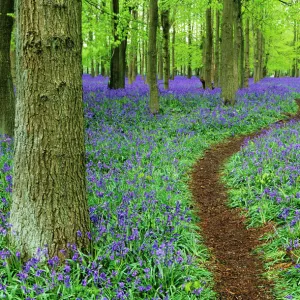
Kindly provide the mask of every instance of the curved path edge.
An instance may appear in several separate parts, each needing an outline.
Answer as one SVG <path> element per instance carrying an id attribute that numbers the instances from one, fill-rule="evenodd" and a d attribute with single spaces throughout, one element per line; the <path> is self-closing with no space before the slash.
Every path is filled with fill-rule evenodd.
<path id="1" fill-rule="evenodd" d="M 206 245 L 210 251 L 212 258 L 210 268 L 214 276 L 215 284 L 215 289 L 218 294 L 218 299 L 227 300 L 236 299 L 251 300 L 260 299 L 258 300 L 272 299 L 272 283 L 263 278 L 264 269 L 262 260 L 258 257 L 253 255 L 253 251 L 260 243 L 259 238 L 271 229 L 268 225 L 260 228 L 254 228 L 246 229 L 245 220 L 241 215 L 239 209 L 233 209 L 228 207 L 226 203 L 228 202 L 227 191 L 220 179 L 222 168 L 226 160 L 238 151 L 246 138 L 251 139 L 258 136 L 268 127 L 254 133 L 233 138 L 214 146 L 210 149 L 206 151 L 204 156 L 197 161 L 191 172 L 191 178 L 189 186 L 192 193 L 194 203 L 197 213 L 200 218 L 199 226 Z M 299 107 L 296 115 L 290 116 L 285 120 L 280 120 L 275 123 L 285 123 L 293 119 L 300 120 L 300 99 L 295 99 Z"/>

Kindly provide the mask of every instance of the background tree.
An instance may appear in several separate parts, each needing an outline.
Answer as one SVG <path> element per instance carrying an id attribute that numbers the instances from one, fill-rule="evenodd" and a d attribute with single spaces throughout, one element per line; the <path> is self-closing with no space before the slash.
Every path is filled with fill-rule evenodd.
<path id="1" fill-rule="evenodd" d="M 43 248 L 47 245 L 50 257 L 55 255 L 62 256 L 60 250 L 66 249 L 68 243 L 74 243 L 81 249 L 89 248 L 89 240 L 86 233 L 90 231 L 90 226 L 86 194 L 84 128 L 82 94 L 82 81 L 81 52 L 82 48 L 81 27 L 81 1 L 66 0 L 62 2 L 51 2 L 24 0 L 17 0 L 16 5 L 18 81 L 16 108 L 16 124 L 12 203 L 10 221 L 12 225 L 11 243 L 21 252 L 25 259 L 34 255 L 37 248 Z"/>
<path id="2" fill-rule="evenodd" d="M 0 72 L 0 134 L 7 134 L 12 137 L 14 133 L 15 101 L 11 71 L 10 55 L 10 51 L 11 35 L 13 27 L 13 19 L 12 15 L 14 6 L 14 0 L 1 0 L 0 5 Z"/>
<path id="3" fill-rule="evenodd" d="M 170 33 L 169 35 L 170 29 L 170 11 L 169 7 L 164 7 L 162 11 L 161 12 L 161 20 L 163 35 L 163 67 L 164 87 L 165 89 L 169 89 L 170 68 L 170 53 L 169 49 L 170 39 Z"/>
<path id="4" fill-rule="evenodd" d="M 213 40 L 212 19 L 212 9 L 213 8 L 209 7 L 206 10 L 206 31 L 205 52 L 205 59 L 206 57 L 205 66 L 205 79 L 206 87 L 211 89 L 212 87 L 212 66 L 213 46 Z M 209 4 L 210 6 L 210 2 L 209 0 Z"/>

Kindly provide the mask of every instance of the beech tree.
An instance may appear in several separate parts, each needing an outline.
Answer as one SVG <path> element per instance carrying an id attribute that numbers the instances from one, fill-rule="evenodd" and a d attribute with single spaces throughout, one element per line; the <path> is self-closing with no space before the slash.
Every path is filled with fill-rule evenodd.
<path id="1" fill-rule="evenodd" d="M 211 7 L 208 7 L 206 11 L 206 31 L 205 52 L 205 63 L 206 61 L 205 68 L 205 75 L 206 87 L 211 89 L 212 87 L 212 65 L 213 45 L 213 41 L 212 20 L 212 11 Z"/>
<path id="2" fill-rule="evenodd" d="M 149 0 L 149 30 L 148 37 L 149 35 L 148 52 L 148 74 L 147 74 L 150 91 L 150 112 L 156 115 L 159 111 L 159 99 L 157 81 L 156 75 L 157 63 L 157 59 L 156 40 L 157 36 L 158 16 L 158 5 L 157 0 Z"/>
<path id="3" fill-rule="evenodd" d="M 163 71 L 164 85 L 164 89 L 169 89 L 170 68 L 170 56 L 169 45 L 170 37 L 169 33 L 170 29 L 170 20 L 169 18 L 170 12 L 169 8 L 164 8 L 161 13 L 161 21 L 163 33 Z"/>
<path id="4" fill-rule="evenodd" d="M 221 95 L 225 105 L 235 105 L 235 96 L 237 89 L 237 77 L 235 77 L 234 70 L 235 56 L 233 55 L 234 51 L 234 45 L 233 22 L 233 14 L 234 0 L 223 0 L 222 31 L 221 56 L 221 76 L 220 80 L 222 91 Z"/>
<path id="5" fill-rule="evenodd" d="M 50 257 L 55 255 L 62 256 L 60 250 L 67 248 L 67 243 L 75 243 L 79 249 L 89 249 L 89 240 L 87 234 L 90 230 L 90 225 L 86 193 L 85 162 L 84 129 L 82 91 L 82 71 L 81 58 L 82 42 L 81 13 L 82 5 L 80 0 L 49 1 L 39 0 L 16 0 L 17 70 L 16 127 L 14 150 L 13 188 L 10 221 L 12 225 L 11 232 L 11 244 L 22 253 L 24 259 L 33 256 L 38 248 L 44 248 L 46 244 Z"/>
<path id="6" fill-rule="evenodd" d="M 1 0 L 0 5 L 0 134 L 7 134 L 12 137 L 14 133 L 15 101 L 11 71 L 10 55 L 10 51 L 11 35 L 13 27 L 13 20 L 12 16 L 14 5 L 14 0 Z"/>

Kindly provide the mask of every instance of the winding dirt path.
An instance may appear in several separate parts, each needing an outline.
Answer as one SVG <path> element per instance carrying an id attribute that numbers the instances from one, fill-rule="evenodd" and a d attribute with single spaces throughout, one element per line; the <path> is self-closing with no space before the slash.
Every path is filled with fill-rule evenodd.
<path id="1" fill-rule="evenodd" d="M 226 204 L 228 200 L 226 189 L 220 180 L 222 167 L 227 159 L 239 150 L 245 138 L 253 138 L 261 133 L 261 131 L 250 135 L 233 138 L 206 151 L 204 157 L 197 162 L 192 171 L 191 176 L 190 188 L 192 192 L 194 201 L 201 221 L 199 225 L 201 228 L 204 242 L 211 252 L 213 260 L 211 270 L 213 272 L 215 281 L 215 289 L 218 294 L 218 299 L 227 300 L 235 299 L 250 300 L 258 300 L 273 299 L 271 292 L 273 284 L 262 277 L 264 270 L 263 263 L 258 257 L 253 255 L 252 252 L 259 244 L 259 238 L 266 232 L 272 229 L 267 226 L 260 228 L 254 228 L 246 229 L 244 218 L 240 216 L 240 210 L 228 208 Z M 299 119 L 300 99 L 295 100 L 299 107 L 298 113 L 294 118 Z"/>

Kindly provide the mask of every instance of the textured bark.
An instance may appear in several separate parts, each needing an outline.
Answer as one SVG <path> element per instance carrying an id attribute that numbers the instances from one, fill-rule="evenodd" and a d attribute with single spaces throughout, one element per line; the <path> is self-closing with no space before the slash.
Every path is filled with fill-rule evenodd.
<path id="1" fill-rule="evenodd" d="M 250 25 L 249 18 L 246 19 L 245 34 L 245 58 L 244 56 L 245 61 L 244 80 L 244 87 L 249 87 L 250 68 L 249 57 L 250 59 L 250 39 L 249 41 L 250 35 Z"/>
<path id="2" fill-rule="evenodd" d="M 13 13 L 14 4 L 14 0 L 1 0 L 0 5 L 0 134 L 7 134 L 10 136 L 14 136 L 14 128 L 15 106 L 15 98 L 13 89 L 13 85 L 11 71 L 10 52 L 10 48 L 11 36 L 13 25 L 13 17 L 6 15 L 9 13 Z"/>
<path id="3" fill-rule="evenodd" d="M 235 105 L 236 83 L 237 78 L 234 77 L 234 54 L 233 23 L 233 12 L 232 8 L 234 5 L 234 0 L 223 0 L 222 31 L 221 56 L 221 79 L 222 97 L 225 105 Z"/>
<path id="4" fill-rule="evenodd" d="M 159 111 L 159 100 L 157 82 L 156 73 L 157 59 L 156 40 L 157 36 L 158 16 L 158 5 L 157 0 L 150 0 L 149 5 L 149 30 L 148 35 L 149 39 L 148 48 L 148 72 L 147 74 L 150 91 L 150 112 L 156 115 Z"/>
<path id="5" fill-rule="evenodd" d="M 169 51 L 170 37 L 169 33 L 170 29 L 170 23 L 169 16 L 170 12 L 169 9 L 168 9 L 161 11 L 161 20 L 163 31 L 163 58 L 164 64 L 163 68 L 164 72 L 164 89 L 169 89 L 170 67 L 170 56 Z"/>
<path id="6" fill-rule="evenodd" d="M 210 89 L 212 88 L 212 63 L 213 45 L 213 41 L 212 20 L 212 10 L 210 6 L 206 11 L 206 34 L 205 49 L 206 55 L 205 53 L 206 58 L 205 65 L 205 76 L 204 76 L 206 84 L 206 87 Z"/>
<path id="7" fill-rule="evenodd" d="M 191 18 L 189 18 L 188 23 L 188 60 L 187 73 L 187 77 L 189 80 L 192 76 L 192 47 L 191 49 L 192 43 L 192 33 Z"/>
<path id="8" fill-rule="evenodd" d="M 89 249 L 89 241 L 87 234 L 90 230 L 90 225 L 86 195 L 84 129 L 82 94 L 82 78 L 81 53 L 82 47 L 81 8 L 81 1 L 67 0 L 62 1 L 26 0 L 16 0 L 18 83 L 16 109 L 16 125 L 14 167 L 13 174 L 14 178 L 10 221 L 12 225 L 11 244 L 21 251 L 23 260 L 33 256 L 38 248 L 44 248 L 46 244 L 50 256 L 62 256 L 59 250 L 67 248 L 67 243 L 75 244 L 84 251 Z M 82 232 L 82 237 L 78 236 L 78 231 Z"/>
<path id="9" fill-rule="evenodd" d="M 216 30 L 215 37 L 215 71 L 214 80 L 215 86 L 219 86 L 220 68 L 220 12 L 217 8 L 216 13 L 216 27 L 215 32 Z"/>

